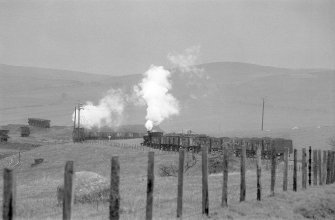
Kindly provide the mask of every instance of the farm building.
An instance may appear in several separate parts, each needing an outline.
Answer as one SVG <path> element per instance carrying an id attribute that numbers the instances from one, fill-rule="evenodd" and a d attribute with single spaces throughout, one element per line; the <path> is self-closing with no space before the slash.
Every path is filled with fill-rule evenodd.
<path id="1" fill-rule="evenodd" d="M 50 120 L 35 118 L 28 118 L 28 123 L 30 126 L 34 126 L 44 128 L 50 128 Z"/>
<path id="2" fill-rule="evenodd" d="M 20 126 L 21 132 L 21 137 L 28 137 L 30 134 L 30 130 L 29 126 L 22 126 L 21 128 Z"/>
<path id="3" fill-rule="evenodd" d="M 9 137 L 8 135 L 9 131 L 9 130 L 0 130 L 0 142 L 7 142 Z"/>

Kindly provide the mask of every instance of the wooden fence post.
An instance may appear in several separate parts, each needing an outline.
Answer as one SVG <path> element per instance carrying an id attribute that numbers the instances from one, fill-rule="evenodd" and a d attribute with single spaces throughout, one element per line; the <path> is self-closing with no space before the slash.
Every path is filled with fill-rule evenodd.
<path id="1" fill-rule="evenodd" d="M 332 152 L 331 155 L 332 153 L 331 162 L 331 182 L 329 183 L 334 183 L 335 177 L 335 172 L 334 174 L 335 168 L 335 153 L 334 151 L 330 151 Z"/>
<path id="2" fill-rule="evenodd" d="M 330 171 L 331 157 L 331 152 L 329 149 L 327 155 L 328 155 L 327 160 L 327 171 L 326 184 L 330 184 Z"/>
<path id="3" fill-rule="evenodd" d="M 283 180 L 283 191 L 287 191 L 288 179 L 288 158 L 289 150 L 290 149 L 286 148 L 284 154 L 284 165 Z"/>
<path id="4" fill-rule="evenodd" d="M 71 210 L 73 202 L 74 196 L 73 197 L 74 192 L 73 187 L 74 180 L 73 175 L 74 177 L 74 172 L 73 161 L 67 161 L 65 166 L 64 179 L 63 201 L 63 220 L 67 220 L 71 219 Z"/>
<path id="5" fill-rule="evenodd" d="M 306 187 L 307 185 L 307 177 L 306 162 L 306 150 L 304 147 L 302 150 L 302 188 L 304 189 L 308 188 Z"/>
<path id="6" fill-rule="evenodd" d="M 332 165 L 333 167 L 333 159 L 334 159 L 333 155 L 333 151 L 330 151 L 329 154 L 330 154 L 329 167 L 329 184 L 333 183 L 332 182 L 333 169 Z"/>
<path id="7" fill-rule="evenodd" d="M 120 205 L 120 195 L 119 190 L 120 176 L 120 172 L 119 157 L 117 156 L 113 156 L 111 160 L 111 171 L 110 190 L 110 197 L 109 212 L 109 216 L 110 220 L 118 220 L 120 216 L 120 211 L 119 213 Z"/>
<path id="8" fill-rule="evenodd" d="M 318 166 L 319 180 L 319 185 L 322 185 L 323 184 L 322 177 L 322 165 L 321 154 L 321 150 L 318 150 Z"/>
<path id="9" fill-rule="evenodd" d="M 276 175 L 276 150 L 273 146 L 272 148 L 271 161 L 271 195 L 274 196 L 275 185 Z"/>
<path id="10" fill-rule="evenodd" d="M 261 169 L 262 165 L 261 158 L 262 147 L 259 143 L 257 146 L 257 162 L 256 166 L 257 172 L 257 200 L 260 201 L 261 199 L 261 193 L 262 189 L 261 182 Z"/>
<path id="11" fill-rule="evenodd" d="M 328 156 L 329 164 L 329 184 L 332 184 L 333 178 L 333 169 L 332 165 L 333 167 L 333 162 L 334 158 L 333 151 L 328 151 L 329 157 Z"/>
<path id="12" fill-rule="evenodd" d="M 14 173 L 14 171 L 10 169 L 6 168 L 4 169 L 3 180 L 3 200 L 2 219 L 5 220 L 11 220 L 15 218 L 16 212 L 16 183 Z"/>
<path id="13" fill-rule="evenodd" d="M 293 191 L 295 191 L 296 193 L 297 189 L 297 151 L 298 150 L 294 149 L 294 160 L 293 175 Z"/>
<path id="14" fill-rule="evenodd" d="M 148 155 L 148 160 L 147 179 L 147 194 L 146 213 L 146 220 L 150 220 L 152 219 L 153 207 L 153 200 L 154 182 L 154 152 L 149 152 Z"/>
<path id="15" fill-rule="evenodd" d="M 222 197 L 221 205 L 222 207 L 226 207 L 229 205 L 227 204 L 228 198 L 228 167 L 229 161 L 228 150 L 228 146 L 225 146 L 223 149 L 223 180 Z"/>
<path id="16" fill-rule="evenodd" d="M 208 153 L 208 149 L 207 145 L 204 145 L 202 149 L 202 213 L 207 215 L 208 217 L 209 211 L 209 207 L 208 182 L 208 157 L 207 159 Z"/>
<path id="17" fill-rule="evenodd" d="M 209 140 L 209 152 L 211 155 L 212 151 L 212 143 L 213 141 L 211 137 Z"/>
<path id="18" fill-rule="evenodd" d="M 309 185 L 311 186 L 312 181 L 311 178 L 311 173 L 312 159 L 312 150 L 310 145 L 309 148 L 309 158 L 308 169 Z"/>
<path id="19" fill-rule="evenodd" d="M 183 197 L 183 184 L 184 166 L 184 149 L 180 149 L 179 152 L 179 161 L 178 178 L 178 187 L 177 204 L 177 218 L 181 218 L 182 217 L 182 213 Z"/>
<path id="20" fill-rule="evenodd" d="M 323 167 L 323 172 L 321 173 L 323 173 L 322 177 L 323 181 L 323 184 L 326 184 L 327 170 L 327 151 L 324 150 L 323 153 L 323 164 L 322 169 Z"/>
<path id="21" fill-rule="evenodd" d="M 335 171 L 334 166 L 335 162 L 334 164 L 335 160 L 334 162 L 335 155 L 333 150 L 332 152 L 331 155 L 332 153 L 331 162 L 331 182 L 329 183 L 333 183 L 334 181 L 334 169 Z"/>
<path id="22" fill-rule="evenodd" d="M 329 155 L 330 154 L 329 170 L 329 184 L 332 184 L 333 182 L 333 164 L 334 156 L 333 151 L 330 151 Z"/>
<path id="23" fill-rule="evenodd" d="M 227 207 L 228 205 L 228 166 L 229 162 L 228 153 L 228 147 L 227 145 L 223 147 L 223 174 L 222 191 L 221 206 L 223 207 Z"/>
<path id="24" fill-rule="evenodd" d="M 246 167 L 245 169 L 246 152 L 246 144 L 244 143 L 242 143 L 241 150 L 241 165 L 240 172 L 241 170 L 240 176 L 241 174 L 240 183 L 240 202 L 245 201 L 246 191 L 245 171 Z"/>
<path id="25" fill-rule="evenodd" d="M 329 154 L 330 154 L 329 165 L 329 184 L 333 183 L 332 182 L 333 169 L 332 165 L 333 167 L 333 159 L 334 159 L 333 155 L 333 151 L 330 151 Z"/>
<path id="26" fill-rule="evenodd" d="M 317 185 L 317 175 L 318 169 L 317 164 L 318 166 L 317 159 L 317 150 L 313 150 L 313 184 L 314 186 Z"/>

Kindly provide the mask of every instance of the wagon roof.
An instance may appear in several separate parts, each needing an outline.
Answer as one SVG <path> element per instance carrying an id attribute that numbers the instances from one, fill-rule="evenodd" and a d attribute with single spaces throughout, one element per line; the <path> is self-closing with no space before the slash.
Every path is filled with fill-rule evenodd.
<path id="1" fill-rule="evenodd" d="M 52 120 L 38 118 L 28 118 L 28 120 L 34 120 L 45 121 L 49 121 L 49 122 Z"/>

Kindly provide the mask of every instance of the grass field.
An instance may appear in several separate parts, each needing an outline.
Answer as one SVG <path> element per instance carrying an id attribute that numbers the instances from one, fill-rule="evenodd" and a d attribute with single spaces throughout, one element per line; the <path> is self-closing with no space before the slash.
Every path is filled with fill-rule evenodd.
<path id="1" fill-rule="evenodd" d="M 112 156 L 119 156 L 121 171 L 120 170 L 121 180 L 120 186 L 121 194 L 121 219 L 145 219 L 147 154 L 149 148 L 139 147 L 133 147 L 141 141 L 138 139 L 125 141 L 75 144 L 74 143 L 54 144 L 39 147 L 23 153 L 21 157 L 21 165 L 16 169 L 17 181 L 17 211 L 18 219 L 61 219 L 62 209 L 57 204 L 56 187 L 63 182 L 64 165 L 67 160 L 73 160 L 75 164 L 75 171 L 90 171 L 95 172 L 109 179 L 110 173 L 110 160 Z M 222 174 L 213 174 L 209 176 L 210 219 L 302 219 L 306 217 L 331 219 L 335 218 L 335 186 L 312 187 L 305 191 L 301 191 L 301 181 L 299 181 L 297 193 L 292 192 L 292 178 L 289 178 L 289 192 L 282 193 L 282 172 L 278 168 L 277 173 L 276 193 L 275 197 L 270 197 L 270 172 L 263 168 L 262 176 L 263 198 L 261 202 L 256 202 L 256 179 L 255 170 L 249 170 L 246 177 L 247 185 L 246 202 L 239 203 L 239 189 L 240 177 L 238 172 L 230 172 L 229 177 L 229 208 L 220 208 L 222 185 Z M 178 154 L 174 153 L 155 151 L 155 175 L 154 198 L 154 219 L 174 219 L 176 214 L 177 177 L 159 177 L 159 168 L 160 164 L 169 164 L 177 161 Z M 201 171 L 199 162 L 192 170 L 185 175 L 184 182 L 183 215 L 185 219 L 203 219 L 201 212 Z M 108 203 L 94 203 L 92 204 L 75 204 L 73 211 L 73 219 L 106 219 L 108 215 Z M 44 158 L 44 163 L 31 168 L 34 158 Z M 10 158 L 6 158 L 0 161 L 1 167 L 6 167 Z M 288 177 L 292 177 L 291 170 Z"/>

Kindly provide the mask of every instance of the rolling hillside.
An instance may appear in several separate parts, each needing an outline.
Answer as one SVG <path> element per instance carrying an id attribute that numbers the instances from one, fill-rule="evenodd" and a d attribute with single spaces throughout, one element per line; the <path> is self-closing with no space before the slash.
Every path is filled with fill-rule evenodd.
<path id="1" fill-rule="evenodd" d="M 237 130 L 258 130 L 260 126 L 262 97 L 265 97 L 265 119 L 264 126 L 266 130 L 281 129 L 290 129 L 294 127 L 316 127 L 320 125 L 335 125 L 335 70 L 305 69 L 297 70 L 262 66 L 242 63 L 220 62 L 204 64 L 196 67 L 201 70 L 196 73 L 183 73 L 175 70 L 172 78 L 173 86 L 172 92 L 180 102 L 181 110 L 179 116 L 175 116 L 164 122 L 161 126 L 166 131 L 172 130 L 179 131 L 184 129 L 215 134 L 221 134 L 225 132 Z M 140 74 L 118 77 L 114 77 L 69 71 L 27 67 L 0 65 L 0 125 L 15 123 L 26 123 L 28 117 L 38 117 L 51 119 L 53 125 L 72 125 L 71 116 L 75 103 L 89 101 L 96 103 L 109 88 L 120 88 L 126 91 L 131 91 L 133 85 L 139 82 L 142 76 Z M 128 106 L 123 117 L 123 124 L 142 124 L 145 120 L 145 107 Z"/>

